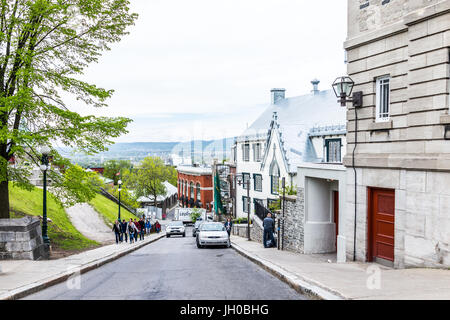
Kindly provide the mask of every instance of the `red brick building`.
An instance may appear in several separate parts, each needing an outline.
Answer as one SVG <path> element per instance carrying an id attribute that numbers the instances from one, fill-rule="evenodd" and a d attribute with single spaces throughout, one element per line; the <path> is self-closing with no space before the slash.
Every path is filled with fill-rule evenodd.
<path id="1" fill-rule="evenodd" d="M 192 208 L 194 207 L 203 208 L 210 212 L 213 207 L 212 203 L 214 199 L 213 192 L 213 188 L 212 169 L 209 167 L 187 166 L 177 166 L 178 176 L 178 191 L 180 206 Z"/>

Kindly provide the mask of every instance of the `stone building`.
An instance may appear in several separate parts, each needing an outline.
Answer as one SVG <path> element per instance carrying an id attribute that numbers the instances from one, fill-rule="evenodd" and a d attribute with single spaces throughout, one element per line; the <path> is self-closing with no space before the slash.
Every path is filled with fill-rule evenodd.
<path id="1" fill-rule="evenodd" d="M 363 261 L 374 261 L 399 268 L 415 266 L 450 267 L 450 140 L 449 82 L 450 1 L 434 0 L 348 0 L 348 36 L 345 43 L 348 65 L 348 74 L 355 83 L 354 91 L 363 91 L 363 107 L 355 109 L 351 104 L 347 104 L 347 154 L 344 159 L 347 170 L 347 191 L 346 238 L 347 258 Z"/>

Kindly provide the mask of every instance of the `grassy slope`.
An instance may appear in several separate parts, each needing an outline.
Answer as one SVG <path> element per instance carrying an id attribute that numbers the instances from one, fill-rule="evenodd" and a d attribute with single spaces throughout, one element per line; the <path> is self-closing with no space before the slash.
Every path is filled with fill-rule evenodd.
<path id="1" fill-rule="evenodd" d="M 99 245 L 98 243 L 85 237 L 72 225 L 68 216 L 63 207 L 60 207 L 52 197 L 50 193 L 47 193 L 47 217 L 53 221 L 48 224 L 48 235 L 53 246 L 61 249 L 70 251 L 75 250 L 82 250 Z M 36 188 L 31 192 L 14 187 L 11 184 L 9 193 L 10 199 L 10 205 L 12 212 L 11 218 L 20 218 L 22 213 L 29 215 L 37 216 L 42 215 L 43 208 L 42 189 Z"/>
<path id="2" fill-rule="evenodd" d="M 99 193 L 94 199 L 89 202 L 89 203 L 105 220 L 108 224 L 112 226 L 116 219 L 117 221 L 118 213 L 118 204 L 108 199 Z M 127 221 L 131 218 L 133 219 L 138 218 L 127 210 L 121 206 L 121 219 L 126 219 Z"/>

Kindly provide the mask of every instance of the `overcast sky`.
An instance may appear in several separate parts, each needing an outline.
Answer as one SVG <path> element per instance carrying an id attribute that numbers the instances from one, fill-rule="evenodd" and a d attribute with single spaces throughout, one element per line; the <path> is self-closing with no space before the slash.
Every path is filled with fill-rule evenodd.
<path id="1" fill-rule="evenodd" d="M 309 93 L 312 88 L 310 81 L 314 78 L 321 80 L 319 89 L 330 89 L 333 79 L 345 73 L 343 42 L 346 36 L 346 0 L 131 0 L 133 12 L 140 14 L 136 25 L 130 28 L 130 34 L 103 56 L 98 63 L 90 66 L 85 73 L 88 81 L 102 87 L 116 90 L 113 98 L 108 101 L 109 107 L 96 111 L 77 105 L 77 110 L 98 115 L 125 116 L 135 120 L 128 128 L 130 133 L 119 138 L 116 142 L 180 141 L 229 137 L 241 134 L 263 110 L 263 104 L 270 103 L 270 89 L 276 87 L 286 88 L 287 97 Z"/>

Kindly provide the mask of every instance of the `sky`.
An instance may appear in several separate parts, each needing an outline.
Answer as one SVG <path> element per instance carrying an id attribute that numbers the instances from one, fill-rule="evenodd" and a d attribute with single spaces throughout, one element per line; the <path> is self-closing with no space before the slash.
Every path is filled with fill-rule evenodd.
<path id="1" fill-rule="evenodd" d="M 140 14 L 136 24 L 128 29 L 130 33 L 103 55 L 99 61 L 86 69 L 83 79 L 107 89 L 115 90 L 113 97 L 107 101 L 109 107 L 96 110 L 73 102 L 73 108 L 83 114 L 92 114 L 106 116 L 124 116 L 134 120 L 128 127 L 129 133 L 115 140 L 117 142 L 138 142 L 187 141 L 193 139 L 209 140 L 240 135 L 259 115 L 270 102 L 270 88 L 285 88 L 287 97 L 296 96 L 309 93 L 312 89 L 310 81 L 317 77 L 321 82 L 318 89 L 330 89 L 335 78 L 346 73 L 345 58 L 343 46 L 346 36 L 347 12 L 347 1 L 340 0 L 131 0 L 131 11 Z"/>

